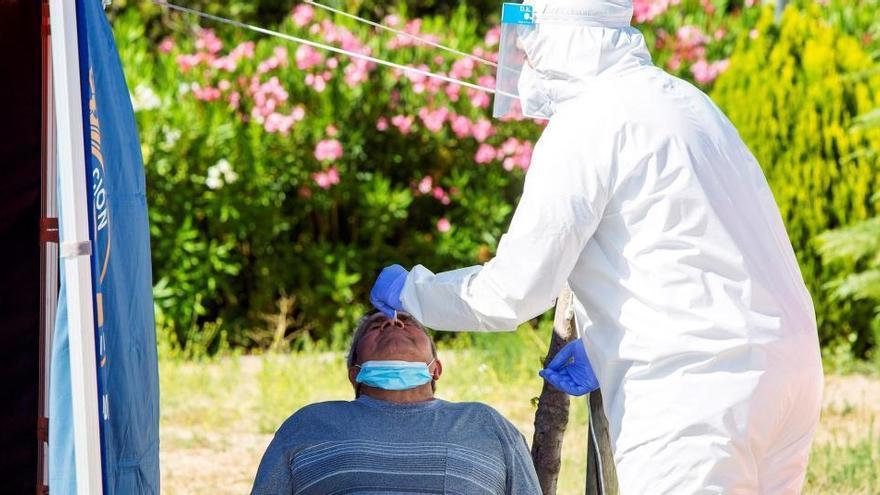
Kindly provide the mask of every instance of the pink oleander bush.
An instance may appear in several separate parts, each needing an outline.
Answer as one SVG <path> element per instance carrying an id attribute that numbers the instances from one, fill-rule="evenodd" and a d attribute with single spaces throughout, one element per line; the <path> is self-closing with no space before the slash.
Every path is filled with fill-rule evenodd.
<path id="1" fill-rule="evenodd" d="M 281 312 L 288 335 L 341 344 L 368 303 L 367 293 L 376 274 L 386 263 L 424 264 L 436 271 L 488 261 L 508 223 L 543 123 L 530 120 L 500 122 L 491 118 L 491 94 L 324 51 L 177 15 L 166 16 L 161 24 L 145 26 L 134 6 L 117 12 L 114 27 L 138 119 L 147 175 L 154 261 L 155 297 L 159 321 L 184 346 L 209 322 L 234 345 L 260 345 L 261 328 L 278 325 L 263 318 Z M 695 0 L 636 0 L 634 23 L 643 30 L 657 65 L 707 88 L 726 70 L 735 37 L 755 24 L 759 11 L 746 2 Z M 300 4 L 272 29 L 493 88 L 495 71 L 485 64 L 422 46 L 409 38 L 380 31 Z M 410 18 L 401 3 L 382 22 L 490 60 L 494 58 L 499 40 L 496 14 L 486 20 L 463 7 L 446 16 Z M 221 12 L 234 17 L 235 1 Z"/>
<path id="2" fill-rule="evenodd" d="M 173 329 L 180 344 L 194 337 L 204 323 L 220 321 L 232 344 L 254 345 L 250 329 L 266 325 L 261 317 L 279 312 L 276 301 L 285 296 L 295 299 L 288 322 L 290 332 L 340 344 L 368 303 L 366 294 L 375 275 L 386 263 L 425 264 L 438 270 L 487 261 L 507 223 L 543 124 L 532 120 L 500 122 L 491 119 L 491 95 L 454 84 L 301 45 L 174 17 L 176 26 L 154 43 L 141 39 L 135 19 L 122 13 L 115 21 L 122 56 L 126 65 L 140 127 L 147 173 L 153 244 L 156 302 L 161 324 Z M 298 5 L 275 29 L 359 53 L 417 67 L 494 88 L 493 67 L 424 47 L 407 37 L 386 33 Z M 384 22 L 425 38 L 456 43 L 456 47 L 487 59 L 494 57 L 498 29 L 477 36 L 478 22 L 461 9 L 450 18 L 407 19 L 403 13 L 386 17 Z"/>

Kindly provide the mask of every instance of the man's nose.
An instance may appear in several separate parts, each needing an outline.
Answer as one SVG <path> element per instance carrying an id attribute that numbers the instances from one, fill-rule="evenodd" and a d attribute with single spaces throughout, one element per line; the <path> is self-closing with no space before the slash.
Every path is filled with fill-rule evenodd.
<path id="1" fill-rule="evenodd" d="M 400 320 L 396 318 L 391 318 L 386 320 L 381 324 L 380 329 L 385 330 L 391 328 L 403 328 L 405 327 L 404 323 Z"/>

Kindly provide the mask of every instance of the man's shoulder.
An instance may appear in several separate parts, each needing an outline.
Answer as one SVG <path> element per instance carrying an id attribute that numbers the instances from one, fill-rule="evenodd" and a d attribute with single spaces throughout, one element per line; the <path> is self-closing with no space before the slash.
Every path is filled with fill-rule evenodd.
<path id="1" fill-rule="evenodd" d="M 350 410 L 352 406 L 352 402 L 339 400 L 337 401 L 328 401 L 309 404 L 302 407 L 293 413 L 282 425 L 280 430 L 296 427 L 304 423 L 310 423 L 316 421 L 325 420 L 332 417 L 336 418 L 340 414 Z"/>
<path id="2" fill-rule="evenodd" d="M 452 411 L 457 411 L 466 414 L 478 415 L 487 419 L 490 419 L 502 425 L 513 427 L 512 423 L 493 407 L 485 403 L 479 402 L 447 402 L 447 408 Z"/>

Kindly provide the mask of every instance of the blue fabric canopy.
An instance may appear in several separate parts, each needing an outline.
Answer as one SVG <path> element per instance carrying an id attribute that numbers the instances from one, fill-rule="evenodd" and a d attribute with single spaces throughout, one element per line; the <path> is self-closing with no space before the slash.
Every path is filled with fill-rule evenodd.
<path id="1" fill-rule="evenodd" d="M 111 29 L 99 0 L 77 0 L 77 20 L 87 177 L 92 247 L 92 271 L 95 324 L 104 494 L 159 494 L 159 392 L 153 304 L 149 231 L 142 155 L 129 93 Z M 76 490 L 67 313 L 63 276 L 53 344 L 51 369 L 49 459 L 50 491 L 54 493 L 75 494 Z"/>

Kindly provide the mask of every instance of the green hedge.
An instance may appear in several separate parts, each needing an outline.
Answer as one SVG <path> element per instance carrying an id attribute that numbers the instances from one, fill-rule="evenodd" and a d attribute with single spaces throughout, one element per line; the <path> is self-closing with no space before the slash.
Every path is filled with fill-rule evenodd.
<path id="1" fill-rule="evenodd" d="M 730 61 L 729 70 L 719 78 L 712 93 L 713 99 L 724 109 L 764 168 L 785 221 L 815 303 L 823 343 L 850 346 L 854 355 L 864 356 L 875 343 L 871 329 L 872 308 L 870 304 L 833 300 L 826 285 L 841 267 L 824 267 L 813 239 L 826 230 L 867 218 L 877 212 L 870 196 L 880 187 L 880 164 L 875 156 L 866 155 L 863 150 L 880 147 L 880 130 L 851 131 L 852 121 L 856 116 L 880 105 L 880 74 L 865 75 L 865 71 L 877 66 L 866 51 L 867 40 L 855 38 L 823 19 L 824 12 L 820 6 L 811 4 L 787 9 L 779 27 L 774 22 L 771 11 L 767 10 L 754 31 L 741 35 Z"/>

